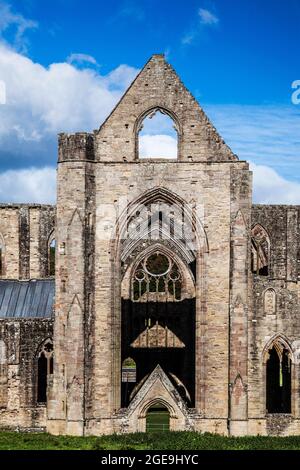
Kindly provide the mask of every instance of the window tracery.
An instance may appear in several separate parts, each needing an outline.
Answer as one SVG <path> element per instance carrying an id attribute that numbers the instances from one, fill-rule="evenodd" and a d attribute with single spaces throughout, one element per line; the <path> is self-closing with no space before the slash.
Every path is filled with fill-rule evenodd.
<path id="1" fill-rule="evenodd" d="M 157 252 L 147 255 L 138 265 L 133 275 L 132 282 L 132 300 L 135 302 L 150 301 L 181 301 L 182 279 L 182 275 L 176 263 L 168 256 L 158 251 Z"/>

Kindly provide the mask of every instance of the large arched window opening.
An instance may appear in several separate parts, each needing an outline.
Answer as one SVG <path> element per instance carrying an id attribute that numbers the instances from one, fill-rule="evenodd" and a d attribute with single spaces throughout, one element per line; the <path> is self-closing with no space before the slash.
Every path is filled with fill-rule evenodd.
<path id="1" fill-rule="evenodd" d="M 194 280 L 190 268 L 181 261 L 162 245 L 155 244 L 138 256 L 131 270 L 128 299 L 122 298 L 122 361 L 127 357 L 132 357 L 136 366 L 136 383 L 142 381 L 144 377 L 149 376 L 154 369 L 159 364 L 175 385 L 178 391 L 189 407 L 194 405 L 195 371 L 194 355 L 195 351 L 195 297 Z M 127 376 L 124 372 L 124 364 L 123 362 L 122 374 L 122 407 L 127 407 L 132 398 L 135 383 L 128 383 Z M 179 377 L 174 383 L 173 377 Z"/>
<path id="2" fill-rule="evenodd" d="M 121 280 L 121 289 L 115 280 L 114 285 L 114 295 L 121 293 L 121 303 L 117 297 L 114 312 L 115 325 L 113 330 L 117 332 L 121 326 L 121 354 L 113 353 L 114 367 L 113 377 L 115 406 L 127 407 L 135 395 L 133 386 L 126 397 L 121 379 L 122 362 L 128 357 L 132 357 L 137 365 L 137 384 L 141 383 L 159 365 L 168 376 L 187 405 L 192 408 L 201 396 L 195 386 L 196 375 L 203 372 L 195 361 L 196 351 L 200 351 L 200 341 L 195 337 L 196 325 L 196 284 L 204 299 L 203 283 L 205 267 L 205 254 L 208 250 L 207 238 L 193 203 L 189 204 L 167 188 L 160 187 L 151 189 L 129 204 L 120 215 L 116 223 L 115 234 L 111 245 L 114 255 L 113 268 Z M 171 286 L 163 290 L 166 279 L 155 281 L 150 287 L 150 280 L 156 272 L 150 269 L 148 294 L 143 295 L 145 286 L 141 285 L 141 295 L 136 295 L 138 284 L 133 285 L 135 279 L 138 283 L 142 280 L 137 274 L 138 267 L 145 266 L 145 262 L 152 254 L 159 254 L 172 260 L 180 274 L 180 288 L 177 293 Z M 173 277 L 172 282 L 178 281 Z"/>
<path id="3" fill-rule="evenodd" d="M 48 248 L 48 275 L 51 276 L 55 276 L 55 268 L 56 248 L 56 241 L 54 233 L 49 237 Z"/>
<path id="4" fill-rule="evenodd" d="M 252 247 L 251 256 L 251 269 L 253 273 L 263 276 L 268 276 L 270 269 L 270 240 L 268 235 L 266 231 L 260 224 L 256 224 L 252 229 L 251 234 Z"/>
<path id="5" fill-rule="evenodd" d="M 290 352 L 281 341 L 275 341 L 268 350 L 266 365 L 266 409 L 267 413 L 291 413 L 291 391 L 292 369 L 291 353 Z"/>
<path id="6" fill-rule="evenodd" d="M 178 126 L 166 111 L 160 108 L 155 108 L 148 113 L 140 123 L 137 132 L 138 145 L 137 146 L 138 155 L 140 159 L 147 158 L 159 158 L 176 159 L 178 156 Z"/>
<path id="7" fill-rule="evenodd" d="M 47 390 L 49 378 L 53 373 L 53 342 L 49 337 L 42 345 L 39 349 L 37 356 L 37 402 L 42 404 L 47 402 Z"/>

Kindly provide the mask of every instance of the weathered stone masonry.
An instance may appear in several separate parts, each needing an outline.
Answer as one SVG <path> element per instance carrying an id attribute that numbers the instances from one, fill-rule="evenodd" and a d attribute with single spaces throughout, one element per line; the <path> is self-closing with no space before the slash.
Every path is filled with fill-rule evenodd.
<path id="1" fill-rule="evenodd" d="M 252 434 L 300 434 L 299 371 L 300 342 L 299 299 L 300 254 L 299 233 L 299 206 L 252 206 L 252 176 L 247 163 L 239 160 L 224 142 L 170 65 L 159 55 L 154 55 L 145 66 L 100 129 L 92 133 L 60 134 L 59 139 L 57 206 L 1 205 L 0 210 L 1 283 L 0 288 L 0 427 L 43 428 L 54 434 L 96 435 L 104 433 L 144 431 L 152 406 L 159 406 L 168 412 L 170 429 L 189 429 L 239 435 Z M 161 111 L 173 120 L 178 136 L 178 159 L 140 159 L 138 141 L 144 118 Z M 50 259 L 55 238 L 55 281 L 51 278 Z M 117 216 L 111 224 L 109 207 Z M 176 236 L 184 221 L 184 235 Z"/>

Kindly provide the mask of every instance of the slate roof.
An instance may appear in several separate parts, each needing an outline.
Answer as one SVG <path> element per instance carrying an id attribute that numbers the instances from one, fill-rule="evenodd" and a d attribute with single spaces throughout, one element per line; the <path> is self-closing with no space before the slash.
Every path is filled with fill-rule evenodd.
<path id="1" fill-rule="evenodd" d="M 0 318 L 51 318 L 53 315 L 53 309 L 55 290 L 55 283 L 54 279 L 47 279 L 43 280 L 30 280 L 26 281 L 10 280 L 0 280 Z"/>

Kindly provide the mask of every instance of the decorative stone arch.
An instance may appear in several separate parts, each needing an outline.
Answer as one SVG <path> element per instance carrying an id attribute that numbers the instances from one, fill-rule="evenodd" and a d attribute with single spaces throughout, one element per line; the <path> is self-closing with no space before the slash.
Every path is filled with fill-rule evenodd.
<path id="1" fill-rule="evenodd" d="M 267 287 L 263 292 L 263 305 L 264 313 L 267 314 L 275 314 L 277 309 L 277 295 L 276 290 L 272 287 Z"/>
<path id="2" fill-rule="evenodd" d="M 56 237 L 55 230 L 53 229 L 50 234 L 48 238 L 47 245 L 47 272 L 48 276 L 54 276 L 55 274 L 55 266 L 56 246 Z M 53 254 L 52 250 L 54 247 L 54 254 Z M 55 244 L 53 247 L 53 243 Z M 53 258 L 54 255 L 54 259 Z"/>
<path id="3" fill-rule="evenodd" d="M 50 233 L 48 237 L 48 245 L 54 240 L 56 239 L 55 229 L 53 229 Z"/>
<path id="4" fill-rule="evenodd" d="M 269 339 L 263 349 L 262 354 L 262 375 L 263 373 L 262 379 L 263 391 L 262 410 L 265 415 L 267 408 L 267 365 L 270 358 L 270 351 L 274 348 L 277 354 L 281 364 L 283 352 L 287 350 L 287 356 L 290 361 L 291 365 L 290 376 L 290 400 L 291 414 L 293 415 L 295 411 L 296 407 L 297 395 L 295 392 L 297 388 L 297 383 L 295 362 L 295 358 L 292 346 L 287 336 L 282 333 L 276 333 Z"/>
<path id="5" fill-rule="evenodd" d="M 187 298 L 195 297 L 196 294 L 195 289 L 195 280 L 193 274 L 190 269 L 188 265 L 182 260 L 182 258 L 175 253 L 168 247 L 160 243 L 154 243 L 140 252 L 136 258 L 128 267 L 123 277 L 122 282 L 122 298 L 130 298 L 131 290 L 132 278 L 138 266 L 143 259 L 150 256 L 154 253 L 158 252 L 168 257 L 172 258 L 179 270 L 181 275 L 183 296 Z"/>
<path id="6" fill-rule="evenodd" d="M 141 412 L 138 418 L 138 427 L 139 431 L 146 432 L 151 430 L 156 431 L 168 431 L 175 428 L 174 424 L 174 420 L 178 420 L 174 409 L 165 399 L 158 397 L 155 399 L 151 400 Z M 160 414 L 159 423 L 155 417 L 157 415 L 158 411 Z M 163 426 L 161 419 L 162 419 L 161 412 L 163 411 Z M 152 422 L 154 417 L 154 423 Z M 152 428 L 155 426 L 155 429 Z"/>
<path id="7" fill-rule="evenodd" d="M 195 373 L 196 381 L 195 400 L 196 408 L 201 409 L 205 408 L 205 389 L 204 385 L 206 372 L 204 367 L 200 365 L 201 357 L 205 356 L 205 346 L 201 339 L 200 330 L 201 324 L 205 322 L 206 308 L 206 295 L 205 272 L 206 257 L 209 250 L 208 240 L 205 230 L 194 209 L 189 206 L 187 202 L 178 195 L 166 188 L 157 187 L 148 190 L 130 202 L 117 219 L 110 243 L 111 271 L 111 280 L 112 284 L 111 295 L 111 334 L 112 374 L 111 378 L 112 388 L 112 409 L 117 411 L 120 407 L 121 399 L 120 389 L 121 381 L 120 373 L 121 367 L 121 297 L 122 290 L 121 286 L 122 274 L 121 266 L 122 250 L 122 238 L 126 231 L 127 221 L 133 216 L 140 205 L 154 203 L 161 201 L 172 204 L 185 209 L 185 215 L 192 228 L 195 239 L 195 245 L 194 254 L 196 262 L 196 281 L 195 285 L 196 299 L 196 342 L 195 349 L 196 365 Z"/>
<path id="8" fill-rule="evenodd" d="M 140 161 L 139 150 L 139 134 L 142 128 L 144 120 L 149 116 L 154 116 L 158 112 L 159 112 L 170 117 L 174 123 L 174 127 L 177 133 L 177 156 L 176 160 L 181 160 L 181 153 L 182 131 L 182 127 L 180 121 L 178 117 L 174 112 L 163 105 L 156 105 L 158 106 L 153 106 L 142 112 L 137 118 L 133 129 L 135 142 L 135 160 Z"/>
<path id="9" fill-rule="evenodd" d="M 270 275 L 271 253 L 271 244 L 270 237 L 266 229 L 259 223 L 252 224 L 251 235 L 251 261 L 252 259 L 251 267 L 253 273 L 260 274 L 260 271 L 264 269 L 266 270 L 267 274 L 261 274 L 264 275 Z"/>
<path id="10" fill-rule="evenodd" d="M 127 409 L 121 410 L 119 415 L 126 426 L 129 432 L 146 432 L 146 418 L 148 410 L 155 405 L 159 405 L 165 408 L 169 414 L 169 418 L 170 430 L 181 430 L 194 429 L 190 419 L 190 414 L 188 408 L 170 379 L 158 364 L 153 371 L 143 379 L 141 384 L 134 396 Z"/>
<path id="11" fill-rule="evenodd" d="M 139 412 L 139 418 L 141 419 L 146 418 L 147 413 L 149 409 L 155 405 L 159 404 L 166 408 L 169 412 L 170 416 L 170 418 L 177 419 L 177 414 L 173 406 L 166 400 L 162 397 L 157 397 L 153 399 L 151 399 L 146 403 L 144 403 Z"/>
<path id="12" fill-rule="evenodd" d="M 5 258 L 6 251 L 6 247 L 4 237 L 0 231 L 0 278 L 4 276 L 6 272 L 6 256 Z"/>
<path id="13" fill-rule="evenodd" d="M 47 389 L 49 385 L 50 376 L 53 374 L 53 363 L 54 359 L 53 340 L 51 337 L 48 337 L 41 342 L 36 350 L 34 357 L 34 364 L 33 371 L 34 369 L 35 395 L 35 401 L 38 403 L 47 403 Z"/>
<path id="14" fill-rule="evenodd" d="M 295 363 L 295 359 L 292 347 L 290 342 L 286 335 L 282 333 L 276 333 L 270 338 L 263 349 L 262 356 L 262 361 L 264 365 L 268 359 L 268 352 L 273 346 L 277 346 L 281 345 L 283 347 L 288 350 L 292 363 Z"/>
<path id="15" fill-rule="evenodd" d="M 197 215 L 196 211 L 183 199 L 177 194 L 166 188 L 160 187 L 155 187 L 144 192 L 137 198 L 129 203 L 127 207 L 122 212 L 117 220 L 112 240 L 113 244 L 112 248 L 117 249 L 120 239 L 125 231 L 127 222 L 141 206 L 158 202 L 164 202 L 184 209 L 184 213 L 190 223 L 195 235 L 195 240 L 197 247 L 196 249 L 208 252 L 209 249 L 207 236 L 203 226 Z"/>

